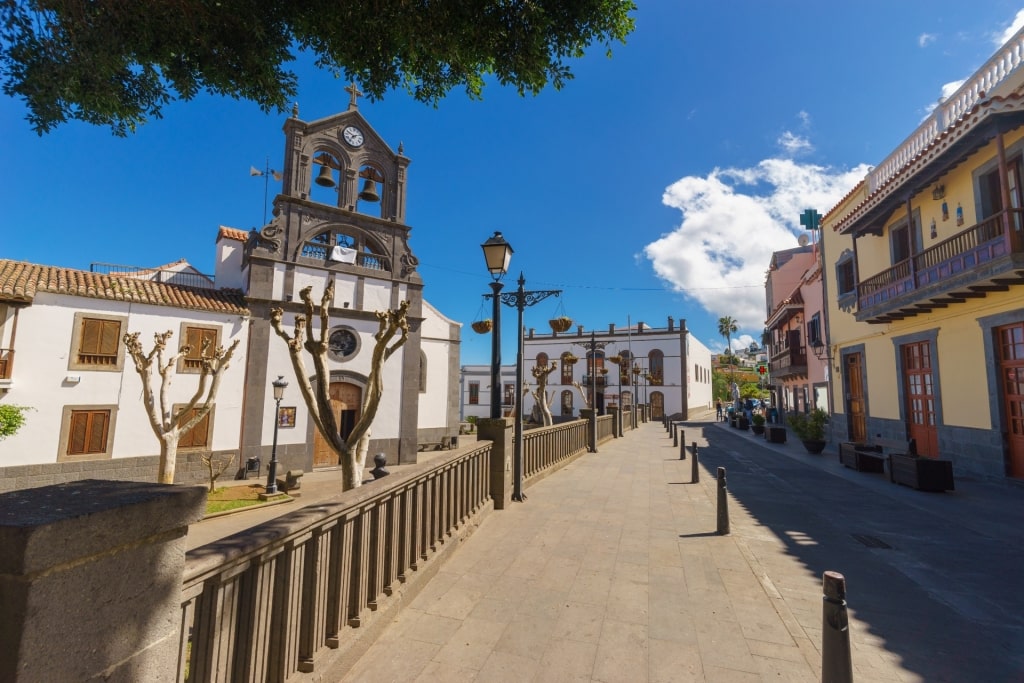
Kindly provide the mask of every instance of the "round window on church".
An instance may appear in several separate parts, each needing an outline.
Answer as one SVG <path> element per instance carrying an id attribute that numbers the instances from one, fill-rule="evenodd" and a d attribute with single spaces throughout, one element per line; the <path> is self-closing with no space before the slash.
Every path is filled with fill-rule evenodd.
<path id="1" fill-rule="evenodd" d="M 359 349 L 359 336 L 350 328 L 341 327 L 331 331 L 328 340 L 328 355 L 332 360 L 339 361 L 347 360 L 355 356 Z"/>

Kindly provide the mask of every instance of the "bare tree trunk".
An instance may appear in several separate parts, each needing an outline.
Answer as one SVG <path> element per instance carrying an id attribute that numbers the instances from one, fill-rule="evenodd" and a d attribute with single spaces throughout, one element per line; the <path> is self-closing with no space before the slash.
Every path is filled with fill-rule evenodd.
<path id="1" fill-rule="evenodd" d="M 402 302 L 398 309 L 376 313 L 378 325 L 361 413 L 347 439 L 341 438 L 336 419 L 330 407 L 330 370 L 327 359 L 330 304 L 333 299 L 334 285 L 333 280 L 325 290 L 318 307 L 314 306 L 311 296 L 311 286 L 301 290 L 300 297 L 305 305 L 303 313 L 296 316 L 293 335 L 287 334 L 282 325 L 283 309 L 277 308 L 271 310 L 271 324 L 276 333 L 287 343 L 292 364 L 301 393 L 316 427 L 337 456 L 343 472 L 343 491 L 361 486 L 363 469 L 358 466 L 364 462 L 369 440 L 369 431 L 378 409 L 383 391 L 383 367 L 386 362 L 408 339 L 409 326 L 407 320 L 408 302 Z M 315 394 L 305 367 L 303 349 L 312 356 L 317 382 Z M 306 330 L 311 328 L 315 317 L 319 317 L 320 327 L 318 339 L 306 338 Z"/>
<path id="2" fill-rule="evenodd" d="M 173 484 L 176 465 L 176 452 L 180 437 L 200 423 L 213 407 L 223 371 L 228 367 L 231 358 L 240 341 L 236 339 L 226 351 L 222 345 L 212 350 L 209 340 L 205 340 L 200 351 L 200 373 L 198 387 L 189 401 L 175 411 L 169 397 L 169 386 L 179 359 L 191 352 L 191 345 L 183 346 L 165 362 L 164 351 L 173 332 L 169 331 L 154 334 L 154 346 L 148 354 L 143 351 L 138 332 L 125 334 L 123 341 L 141 379 L 143 390 L 143 404 L 152 430 L 160 443 L 160 451 L 157 478 L 158 483 Z M 152 370 L 155 365 L 161 379 L 158 395 L 154 393 L 152 385 Z M 182 424 L 182 418 L 190 413 L 191 417 Z"/>
<path id="3" fill-rule="evenodd" d="M 543 426 L 550 426 L 554 423 L 550 407 L 549 398 L 546 387 L 549 375 L 558 367 L 555 361 L 543 366 L 533 366 L 532 373 L 537 382 L 537 389 L 534 393 L 534 397 L 540 411 Z"/>

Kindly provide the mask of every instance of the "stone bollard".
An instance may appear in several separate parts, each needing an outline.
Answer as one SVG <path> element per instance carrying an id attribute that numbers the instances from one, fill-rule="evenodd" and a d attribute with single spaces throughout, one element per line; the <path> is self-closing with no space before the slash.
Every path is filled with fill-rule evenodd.
<path id="1" fill-rule="evenodd" d="M 730 526 L 728 506 L 726 475 L 726 467 L 717 467 L 717 533 L 720 535 L 730 535 Z"/>
<path id="2" fill-rule="evenodd" d="M 822 683 L 852 683 L 853 679 L 848 616 L 847 611 L 845 578 L 841 573 L 826 570 L 823 575 L 823 622 L 822 645 Z"/>
<path id="3" fill-rule="evenodd" d="M 699 483 L 698 453 L 697 441 L 692 441 L 692 466 L 691 483 Z"/>
<path id="4" fill-rule="evenodd" d="M 374 461 L 375 467 L 370 471 L 375 480 L 378 480 L 390 474 L 390 473 L 386 468 L 386 455 L 382 452 L 374 455 Z"/>

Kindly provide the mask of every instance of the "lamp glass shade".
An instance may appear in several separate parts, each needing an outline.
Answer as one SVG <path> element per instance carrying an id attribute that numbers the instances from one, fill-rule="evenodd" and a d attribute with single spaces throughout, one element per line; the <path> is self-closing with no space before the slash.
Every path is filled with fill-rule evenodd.
<path id="1" fill-rule="evenodd" d="M 513 251 L 511 245 L 505 240 L 500 232 L 495 232 L 493 236 L 486 241 L 481 245 L 484 255 L 487 268 L 494 278 L 498 279 L 506 273 L 508 269 Z"/>
<path id="2" fill-rule="evenodd" d="M 281 400 L 283 397 L 285 388 L 288 386 L 288 382 L 282 376 L 278 376 L 278 379 L 272 382 L 274 400 Z"/>

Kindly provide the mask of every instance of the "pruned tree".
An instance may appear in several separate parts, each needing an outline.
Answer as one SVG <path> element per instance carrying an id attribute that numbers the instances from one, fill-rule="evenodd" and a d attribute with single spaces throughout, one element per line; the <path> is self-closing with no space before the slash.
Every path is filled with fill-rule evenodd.
<path id="1" fill-rule="evenodd" d="M 226 456 L 219 460 L 213 453 L 208 453 L 200 456 L 201 461 L 206 465 L 208 471 L 209 485 L 209 493 L 215 492 L 215 482 L 226 470 L 232 464 L 235 459 Z"/>
<path id="2" fill-rule="evenodd" d="M 286 66 L 304 52 L 312 56 L 316 67 L 358 84 L 374 100 L 395 88 L 406 88 L 416 100 L 436 105 L 454 87 L 463 87 L 471 98 L 479 98 L 487 81 L 515 87 L 521 94 L 537 94 L 549 84 L 558 89 L 574 77 L 567 62 L 581 57 L 592 43 L 604 44 L 609 55 L 613 43 L 623 43 L 634 27 L 634 0 L 532 0 L 526 3 L 497 0 L 410 2 L 403 0 L 376 0 L 372 2 L 295 2 L 291 0 L 237 0 L 233 2 L 138 0 L 5 0 L 0 3 L 0 74 L 4 94 L 24 99 L 32 128 L 41 134 L 70 119 L 111 127 L 115 134 L 126 135 L 151 118 L 160 118 L 163 108 L 176 99 L 189 100 L 204 92 L 253 101 L 264 111 L 283 111 L 298 94 L 298 76 Z"/>
<path id="3" fill-rule="evenodd" d="M 402 302 L 397 309 L 376 313 L 378 325 L 360 416 L 346 439 L 341 437 L 337 416 L 331 408 L 330 395 L 330 371 L 327 360 L 329 329 L 329 308 L 334 296 L 333 280 L 325 289 L 318 306 L 314 304 L 311 294 L 312 286 L 300 290 L 300 297 L 304 304 L 304 312 L 296 316 L 292 336 L 287 333 L 282 325 L 283 309 L 272 308 L 270 321 L 273 329 L 287 344 L 293 368 L 303 399 L 318 430 L 337 457 L 343 471 L 343 491 L 358 487 L 362 484 L 362 467 L 356 465 L 364 462 L 372 426 L 383 394 L 383 369 L 386 362 L 408 339 L 409 327 L 407 319 L 408 301 Z M 305 365 L 303 350 L 311 354 L 317 381 L 315 389 L 311 384 Z M 313 336 L 313 323 L 317 317 L 320 323 L 319 335 Z"/>
<path id="4" fill-rule="evenodd" d="M 572 384 L 579 392 L 582 398 L 584 405 L 586 409 L 590 409 L 591 405 L 589 396 L 586 390 L 582 386 L 579 382 L 575 381 Z"/>
<path id="5" fill-rule="evenodd" d="M 154 345 L 149 353 L 145 353 L 139 340 L 139 332 L 125 334 L 123 341 L 141 379 L 143 390 L 143 404 L 152 429 L 160 444 L 160 452 L 157 479 L 158 483 L 173 484 L 179 438 L 201 422 L 213 406 L 223 373 L 240 341 L 236 339 L 228 349 L 220 345 L 213 349 L 209 339 L 204 339 L 199 354 L 200 372 L 197 388 L 189 401 L 175 411 L 168 394 L 178 361 L 192 351 L 191 345 L 185 344 L 175 353 L 165 360 L 165 352 L 173 332 L 154 333 Z M 160 377 L 159 393 L 155 393 L 152 384 L 154 366 Z M 183 421 L 184 416 L 191 414 L 191 418 Z"/>
<path id="6" fill-rule="evenodd" d="M 549 375 L 557 368 L 557 362 L 551 362 L 545 365 L 534 366 L 531 371 L 537 383 L 537 389 L 532 391 L 532 395 L 539 410 L 541 418 L 541 424 L 544 426 L 549 426 L 553 424 L 553 419 L 550 407 L 550 402 L 552 398 L 547 392 L 547 384 Z"/>

